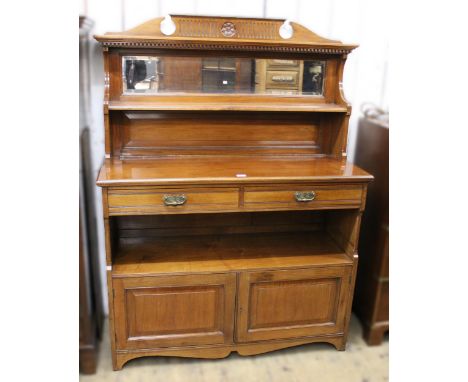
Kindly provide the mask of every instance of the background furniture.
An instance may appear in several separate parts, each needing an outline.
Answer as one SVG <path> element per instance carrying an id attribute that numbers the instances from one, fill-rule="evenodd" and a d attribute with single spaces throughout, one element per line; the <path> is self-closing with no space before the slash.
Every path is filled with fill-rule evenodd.
<path id="1" fill-rule="evenodd" d="M 303 69 L 304 65 L 303 60 L 268 59 L 270 60 L 261 59 L 256 60 L 255 79 L 255 86 L 257 90 L 276 94 L 300 94 L 302 90 Z"/>
<path id="2" fill-rule="evenodd" d="M 250 355 L 313 342 L 328 342 L 340 350 L 345 350 L 357 265 L 357 242 L 368 182 L 373 176 L 346 161 L 347 130 L 351 109 L 343 97 L 341 85 L 346 55 L 356 47 L 323 38 L 293 22 L 294 36 L 284 41 L 277 33 L 284 21 L 214 17 L 174 16 L 175 34 L 166 37 L 159 29 L 163 19 L 155 19 L 129 31 L 96 36 L 103 46 L 106 82 L 104 108 L 106 158 L 96 183 L 102 187 L 106 246 L 111 338 L 114 370 L 119 370 L 128 360 L 148 355 L 221 358 L 236 350 L 240 355 Z M 257 60 L 297 60 L 302 68 L 311 61 L 323 63 L 323 70 L 312 69 L 310 77 L 320 74 L 323 87 L 315 87 L 315 94 L 304 94 L 298 90 L 294 96 L 271 94 L 261 89 L 250 92 L 238 81 L 254 81 Z M 162 62 L 168 57 L 188 58 L 180 61 L 184 71 L 193 70 L 185 65 L 189 58 L 199 57 L 212 68 L 232 69 L 235 62 L 237 75 L 215 86 L 204 87 L 198 92 L 183 92 L 178 85 L 152 88 L 146 74 L 154 71 L 151 60 Z M 252 63 L 250 76 L 238 67 L 245 57 Z M 132 74 L 137 65 L 128 58 L 145 63 L 140 76 Z M 130 76 L 137 92 L 124 92 Z M 227 84 L 230 92 L 217 92 Z M 167 69 L 162 68 L 161 79 L 165 78 Z"/>
<path id="3" fill-rule="evenodd" d="M 368 116 L 361 118 L 359 124 L 355 163 L 374 175 L 375 180 L 369 187 L 366 210 L 363 216 L 359 246 L 360 263 L 358 272 L 354 310 L 359 317 L 364 327 L 364 337 L 369 345 L 377 345 L 381 343 L 385 333 L 389 330 L 389 211 L 389 137 L 388 114 L 377 110 L 368 109 Z"/>
<path id="4" fill-rule="evenodd" d="M 93 23 L 88 19 L 80 17 L 80 100 L 80 196 L 79 200 L 80 216 L 79 270 L 79 325 L 80 371 L 87 374 L 94 373 L 96 369 L 96 365 L 98 341 L 101 337 L 103 321 L 103 309 L 101 285 L 99 275 L 98 246 L 97 242 L 96 219 L 94 200 L 94 189 L 95 175 L 91 164 L 89 124 L 88 110 L 89 104 L 89 33 Z"/>

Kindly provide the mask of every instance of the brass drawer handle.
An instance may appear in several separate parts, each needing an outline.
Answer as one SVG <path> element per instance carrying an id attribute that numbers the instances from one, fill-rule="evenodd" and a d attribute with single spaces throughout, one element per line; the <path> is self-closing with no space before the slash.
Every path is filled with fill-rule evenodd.
<path id="1" fill-rule="evenodd" d="M 186 195 L 180 194 L 182 195 L 164 195 L 163 197 L 163 201 L 166 206 L 177 206 L 182 205 L 186 203 L 187 199 Z"/>
<path id="2" fill-rule="evenodd" d="M 295 78 L 293 76 L 289 75 L 275 75 L 271 77 L 272 82 L 288 83 L 292 83 L 295 82 Z"/>
<path id="3" fill-rule="evenodd" d="M 315 200 L 316 194 L 314 191 L 308 191 L 306 192 L 295 192 L 295 198 L 297 202 L 307 202 Z"/>

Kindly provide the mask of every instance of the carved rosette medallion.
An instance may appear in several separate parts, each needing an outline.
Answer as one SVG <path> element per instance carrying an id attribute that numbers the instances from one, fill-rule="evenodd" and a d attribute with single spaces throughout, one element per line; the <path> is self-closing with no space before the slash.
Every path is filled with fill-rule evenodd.
<path id="1" fill-rule="evenodd" d="M 222 34 L 226 37 L 231 37 L 235 35 L 237 31 L 235 25 L 231 22 L 225 22 L 222 26 L 221 30 Z"/>

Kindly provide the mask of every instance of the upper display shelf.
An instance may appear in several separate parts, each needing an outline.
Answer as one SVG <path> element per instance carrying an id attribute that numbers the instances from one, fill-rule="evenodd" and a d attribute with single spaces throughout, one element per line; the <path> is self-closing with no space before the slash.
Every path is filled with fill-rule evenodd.
<path id="1" fill-rule="evenodd" d="M 323 38 L 299 24 L 286 20 L 246 18 L 173 15 L 162 18 L 156 18 L 127 31 L 94 36 L 97 40 L 107 47 L 153 48 L 170 49 L 196 49 L 275 52 L 291 53 L 347 54 L 358 45 L 344 44 L 339 41 Z"/>

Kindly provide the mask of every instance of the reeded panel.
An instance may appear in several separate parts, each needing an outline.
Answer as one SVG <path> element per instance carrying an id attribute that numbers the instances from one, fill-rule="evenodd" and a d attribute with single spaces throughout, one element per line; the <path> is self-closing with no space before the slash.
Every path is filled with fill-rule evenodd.
<path id="1" fill-rule="evenodd" d="M 223 93 L 246 94 L 299 95 L 320 96 L 324 95 L 324 79 L 326 68 L 326 61 L 311 60 L 265 59 L 227 57 L 139 56 L 123 56 L 122 61 L 122 72 L 123 94 L 127 95 L 138 94 L 147 95 L 184 93 L 195 94 L 216 94 Z"/>

